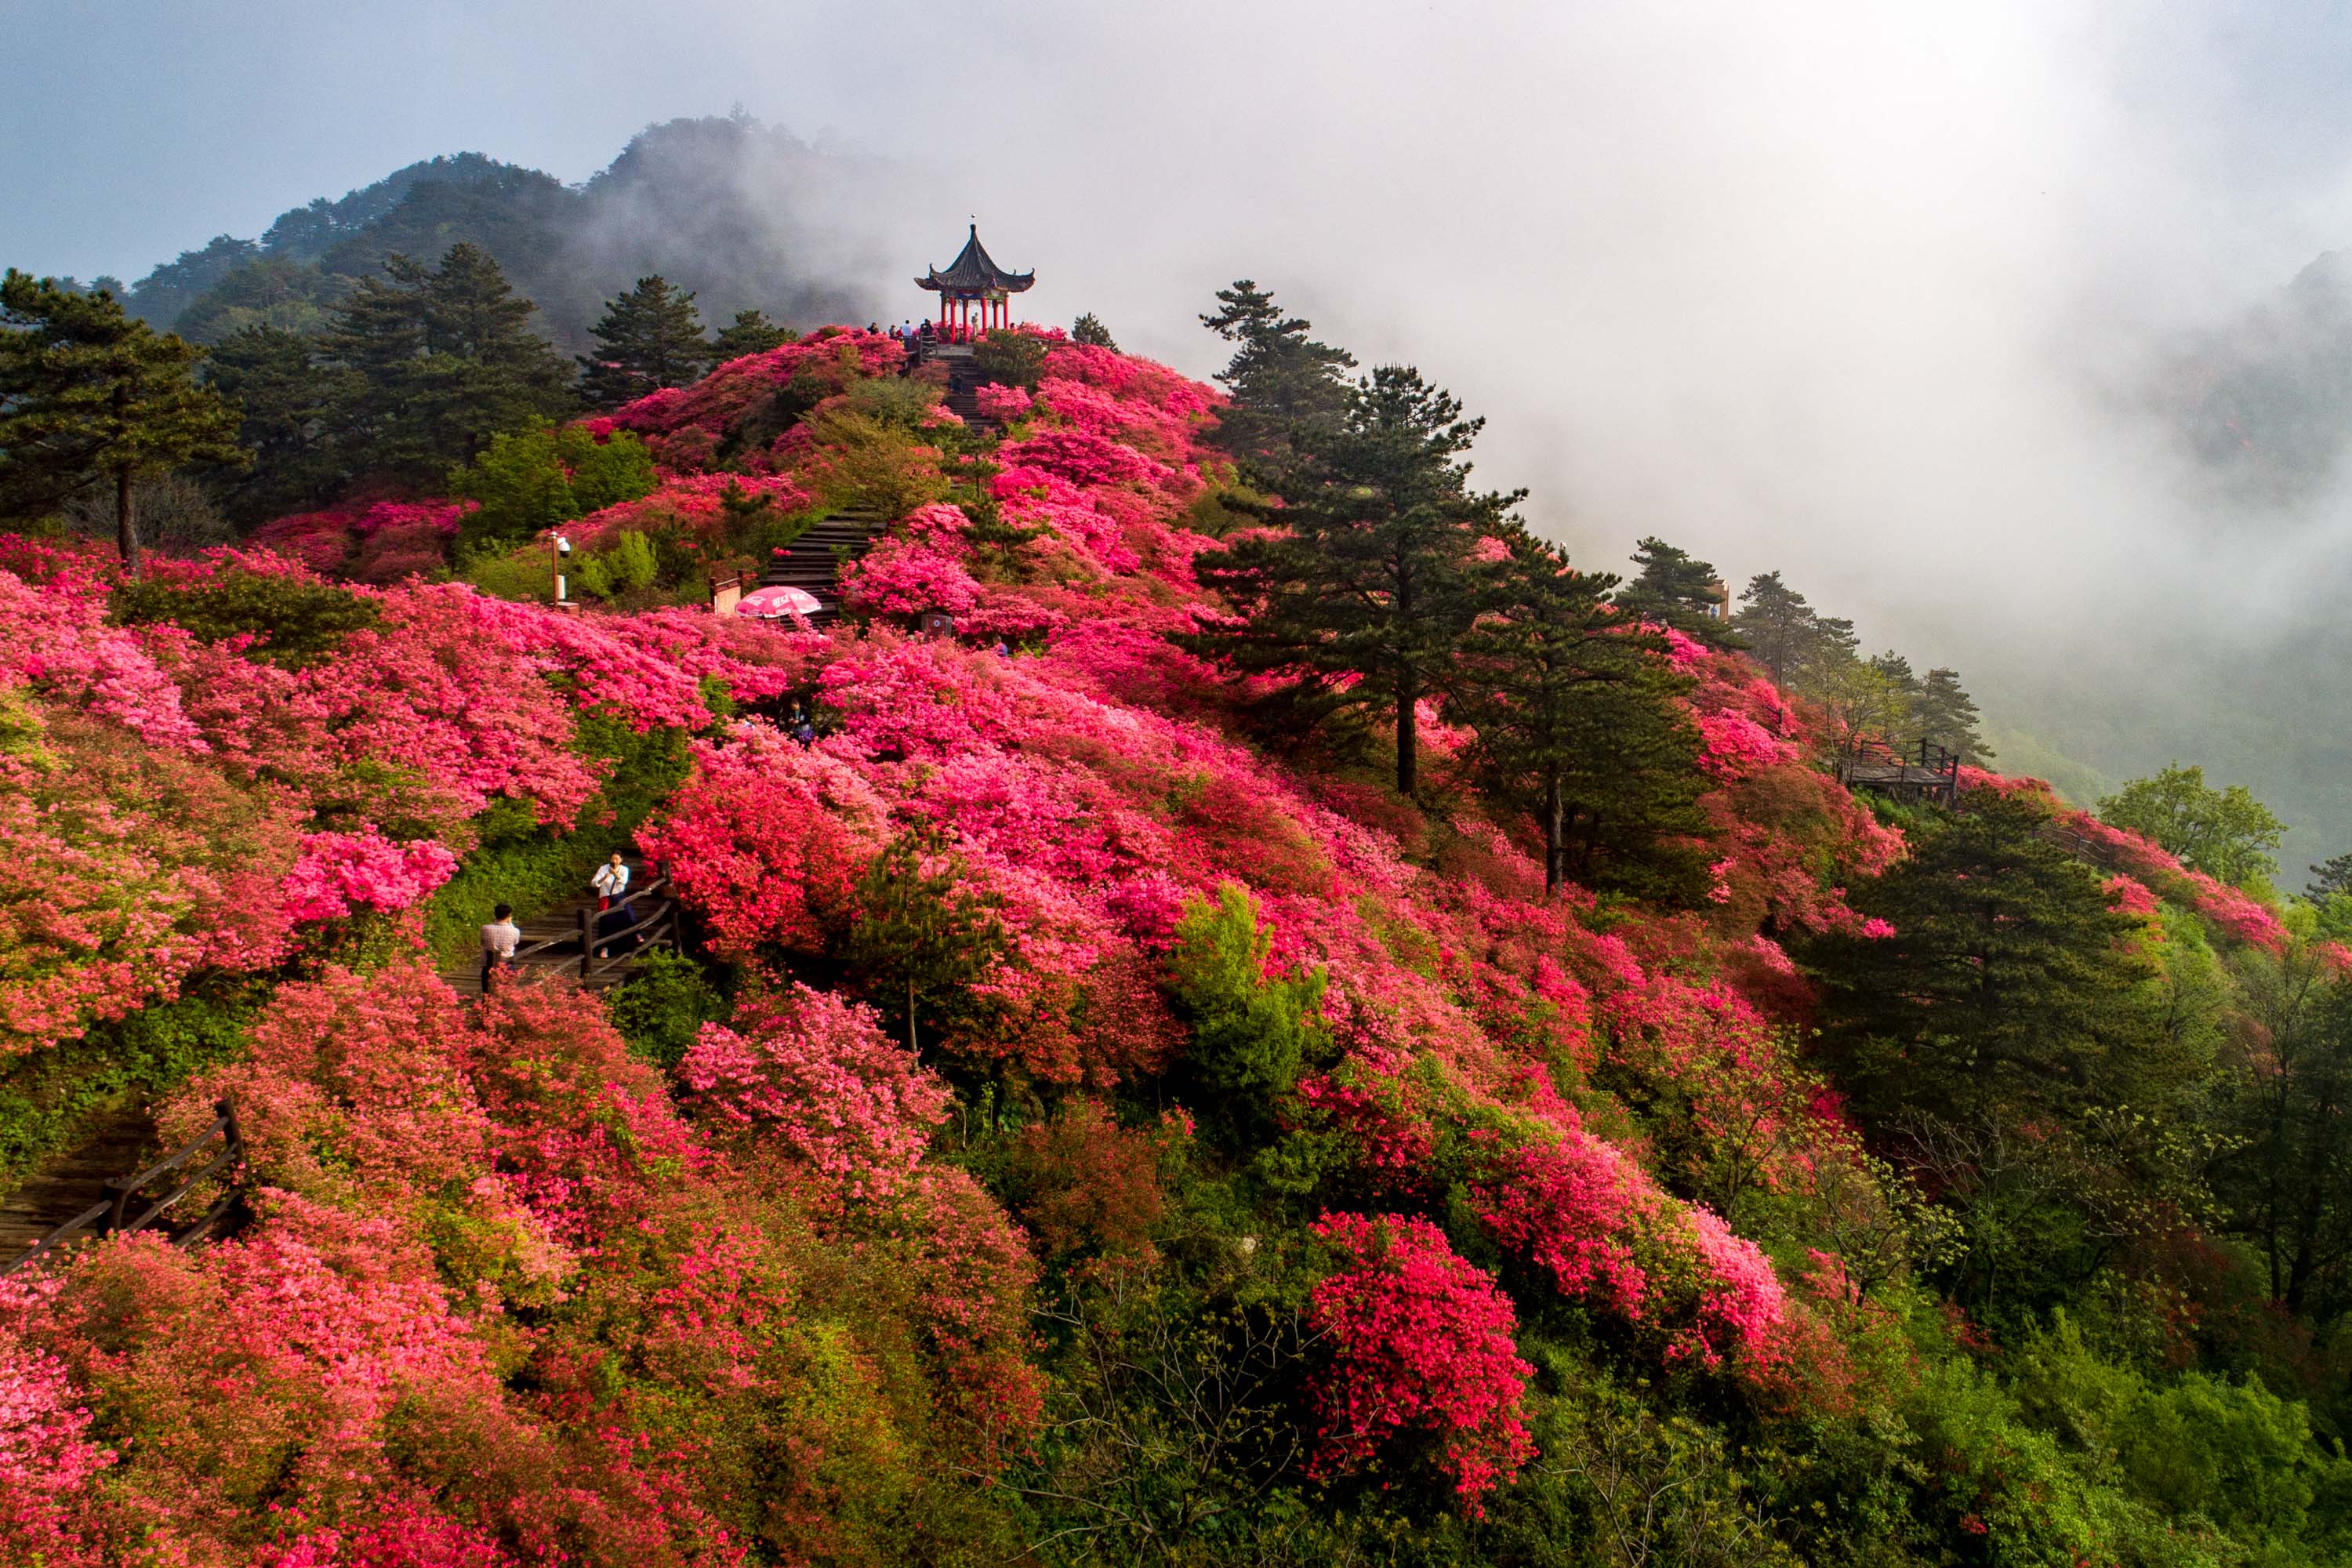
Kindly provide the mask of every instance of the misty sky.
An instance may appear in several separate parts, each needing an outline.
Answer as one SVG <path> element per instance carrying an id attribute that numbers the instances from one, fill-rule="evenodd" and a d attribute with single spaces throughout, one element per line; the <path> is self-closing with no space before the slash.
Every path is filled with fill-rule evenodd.
<path id="1" fill-rule="evenodd" d="M 649 121 L 742 108 L 803 135 L 943 172 L 940 211 L 892 216 L 929 239 L 882 283 L 950 257 L 970 210 L 1002 262 L 1039 268 L 1036 320 L 1097 310 L 1128 346 L 1203 374 L 1221 358 L 1192 320 L 1221 282 L 1252 274 L 1366 360 L 1409 359 L 1491 419 L 1479 477 L 1533 489 L 1529 518 L 1603 567 L 1653 531 L 1713 557 L 1736 579 L 1770 566 L 1920 663 L 1954 661 L 2019 700 L 2116 673 L 2135 626 L 2191 619 L 2205 647 L 2244 645 L 2344 595 L 2347 509 L 2338 492 L 2253 521 L 2225 516 L 2134 398 L 2166 343 L 2270 295 L 2317 254 L 2352 241 L 2352 8 L 2316 5 L 1827 4 L 1173 5 L 647 4 L 178 4 L 5 0 L 10 89 L 0 97 L 0 259 L 37 270 L 131 277 L 217 232 L 256 236 L 278 211 L 434 153 L 471 149 L 583 180 Z"/>

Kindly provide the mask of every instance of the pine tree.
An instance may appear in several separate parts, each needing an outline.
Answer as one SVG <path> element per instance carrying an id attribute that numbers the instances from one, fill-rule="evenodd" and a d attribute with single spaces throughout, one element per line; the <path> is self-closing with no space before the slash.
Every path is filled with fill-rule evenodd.
<path id="1" fill-rule="evenodd" d="M 1558 551 L 1519 528 L 1503 533 L 1509 556 L 1473 571 L 1478 618 L 1463 636 L 1446 673 L 1447 714 L 1474 730 L 1473 762 L 1492 785 L 1534 812 L 1544 834 L 1547 889 L 1572 877 L 1590 884 L 1677 898 L 1704 888 L 1703 858 L 1690 847 L 1709 827 L 1696 803 L 1706 783 L 1696 763 L 1700 739 L 1679 699 L 1688 687 L 1661 661 L 1662 639 L 1629 629 L 1606 601 L 1614 578 L 1579 574 Z"/>
<path id="2" fill-rule="evenodd" d="M 1892 934 L 1826 938 L 1811 952 L 1827 987 L 1821 1025 L 1845 1086 L 1866 1113 L 1888 1119 L 1913 1106 L 1962 1117 L 1993 1113 L 2022 1117 L 2083 1105 L 2095 1094 L 2095 1084 L 2132 1070 L 2121 1052 L 2130 1041 L 2128 994 L 2152 970 L 2135 952 L 2136 919 L 2112 910 L 2098 874 L 2042 837 L 2046 814 L 2032 802 L 1989 795 L 1932 833 L 1919 837 L 1905 862 L 1851 895 L 1856 912 L 1891 923 Z"/>
<path id="3" fill-rule="evenodd" d="M 614 407 L 661 388 L 688 384 L 709 365 L 712 353 L 690 292 L 679 291 L 658 274 L 639 279 L 631 291 L 607 302 L 606 313 L 591 331 L 596 347 L 580 359 L 583 398 L 593 407 Z"/>
<path id="4" fill-rule="evenodd" d="M 2169 1008 L 2141 951 L 2139 921 L 2111 908 L 2099 873 L 2045 839 L 2046 811 L 2032 799 L 1983 794 L 1931 832 L 1916 834 L 1906 859 L 1850 896 L 1854 910 L 1885 925 L 1815 941 L 1803 955 L 1823 985 L 1818 1051 L 1867 1134 L 1923 1165 L 1946 1204 L 1961 1215 L 1971 1247 L 1963 1263 L 1983 1314 L 2005 1292 L 2046 1300 L 2095 1266 L 2115 1237 L 2179 1171 L 2167 1159 L 2211 1068 L 2197 1036 L 2166 1027 Z"/>
<path id="5" fill-rule="evenodd" d="M 325 362 L 345 372 L 331 415 L 346 470 L 428 484 L 478 454 L 494 433 L 525 426 L 533 417 L 561 418 L 576 409 L 566 365 L 546 341 L 528 330 L 533 305 L 515 295 L 494 260 L 476 246 L 453 246 L 436 270 L 398 254 L 386 258 L 384 278 L 366 278 L 343 302 L 319 348 Z"/>
<path id="6" fill-rule="evenodd" d="M 722 363 L 751 354 L 766 353 L 787 342 L 796 341 L 796 334 L 789 328 L 773 321 L 761 310 L 755 308 L 739 311 L 730 325 L 719 331 L 710 345 L 711 363 Z"/>
<path id="7" fill-rule="evenodd" d="M 1745 646 L 1722 618 L 1724 587 L 1713 565 L 1656 538 L 1647 536 L 1639 542 L 1634 559 L 1640 569 L 1634 578 L 1617 592 L 1615 602 L 1624 610 L 1652 623 L 1675 629 L 1706 646 L 1719 649 L 1737 649 Z"/>
<path id="8" fill-rule="evenodd" d="M 845 956 L 870 1000 L 887 1016 L 902 1016 L 909 1050 L 920 1049 L 921 1019 L 929 1019 L 934 1038 L 961 1024 L 971 1024 L 985 1007 L 971 988 L 1008 957 L 1011 948 L 992 898 L 975 893 L 963 868 L 934 830 L 902 834 L 876 856 L 856 887 L 857 911 Z"/>
<path id="9" fill-rule="evenodd" d="M 1116 352 L 1118 346 L 1105 324 L 1090 311 L 1080 315 L 1073 324 L 1070 335 L 1072 342 L 1081 345 L 1105 348 Z"/>
<path id="10" fill-rule="evenodd" d="M 1484 422 L 1462 417 L 1460 403 L 1408 367 L 1384 366 L 1349 393 L 1335 423 L 1311 421 L 1286 427 L 1287 452 L 1268 475 L 1286 502 L 1277 514 L 1283 531 L 1253 536 L 1195 558 L 1201 580 L 1227 595 L 1246 623 L 1189 638 L 1191 646 L 1247 670 L 1291 672 L 1328 685 L 1342 675 L 1360 678 L 1336 696 L 1346 706 L 1389 709 L 1397 732 L 1397 788 L 1410 796 L 1417 787 L 1416 705 L 1472 613 L 1465 575 L 1469 551 L 1479 535 L 1497 528 L 1519 495 L 1474 494 L 1465 488 L 1468 465 L 1459 460 Z"/>
<path id="11" fill-rule="evenodd" d="M 91 485 L 110 481 L 114 489 L 118 546 L 132 580 L 142 574 L 135 493 L 138 481 L 196 462 L 242 464 L 249 455 L 236 444 L 236 414 L 216 393 L 194 376 L 200 352 L 175 335 L 160 334 L 126 313 L 110 293 L 78 293 L 11 268 L 0 281 L 0 515 L 41 516 Z"/>
<path id="12" fill-rule="evenodd" d="M 1898 751 L 1910 754 L 1925 736 L 1919 717 L 1926 689 L 1904 655 L 1891 650 L 1868 659 L 1866 667 L 1883 681 L 1881 710 L 1872 723 L 1875 732 Z"/>
<path id="13" fill-rule="evenodd" d="M 1946 668 L 1928 670 L 1916 700 L 1916 720 L 1921 737 L 1959 757 L 1963 763 L 1979 765 L 1990 762 L 1996 753 L 1979 733 L 1979 710 L 1961 686 L 1956 670 Z"/>
<path id="14" fill-rule="evenodd" d="M 206 381 L 236 408 L 240 417 L 238 440 L 256 455 L 251 469 L 220 487 L 231 515 L 247 524 L 324 503 L 342 478 L 329 416 L 339 398 L 337 382 L 342 373 L 315 363 L 312 340 L 301 333 L 274 327 L 253 327 L 232 334 L 212 349 L 204 365 Z"/>
<path id="15" fill-rule="evenodd" d="M 1249 467 L 1278 466 L 1301 432 L 1329 428 L 1340 420 L 1349 405 L 1349 384 L 1343 374 L 1357 363 L 1349 353 L 1309 339 L 1310 321 L 1285 316 L 1268 293 L 1245 278 L 1216 294 L 1222 310 L 1200 318 L 1203 325 L 1238 346 L 1226 369 L 1216 375 L 1232 395 L 1232 403 L 1222 414 L 1214 439 Z"/>
<path id="16" fill-rule="evenodd" d="M 2306 868 L 2312 876 L 2306 889 L 2306 897 L 2314 902 L 2325 902 L 2333 898 L 2352 894 L 2352 852 L 2334 857 L 2324 862 L 2311 864 Z"/>
<path id="17" fill-rule="evenodd" d="M 1778 570 L 1754 576 L 1740 596 L 1740 609 L 1732 619 L 1731 627 L 1777 686 L 1785 686 L 1801 665 L 1809 641 L 1817 634 L 1818 616 L 1802 595 L 1786 585 Z"/>

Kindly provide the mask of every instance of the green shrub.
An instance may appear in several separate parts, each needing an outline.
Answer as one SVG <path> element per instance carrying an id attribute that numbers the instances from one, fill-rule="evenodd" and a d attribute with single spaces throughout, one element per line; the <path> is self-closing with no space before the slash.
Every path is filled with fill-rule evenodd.
<path id="1" fill-rule="evenodd" d="M 1044 339 L 1024 332 L 1002 331 L 988 333 L 974 349 L 973 359 L 976 367 L 987 382 L 1034 390 L 1042 375 L 1048 347 Z"/>
<path id="2" fill-rule="evenodd" d="M 607 599 L 652 586 L 658 577 L 658 564 L 654 548 L 646 534 L 634 531 L 622 531 L 605 549 L 579 560 L 574 568 L 581 586 L 599 598 Z"/>
<path id="3" fill-rule="evenodd" d="M 484 551 L 472 552 L 462 558 L 458 577 L 487 595 L 524 603 L 551 603 L 553 598 L 553 566 L 545 544 L 535 542 L 506 553 Z"/>
<path id="4" fill-rule="evenodd" d="M 451 493 L 480 503 L 460 524 L 460 559 L 499 550 L 583 514 L 651 493 L 656 481 L 650 453 L 634 434 L 618 430 L 600 444 L 583 426 L 556 427 L 543 422 L 494 437 L 487 448 L 471 462 L 450 472 Z"/>
<path id="5" fill-rule="evenodd" d="M 373 625 L 380 614 L 376 602 L 341 587 L 274 575 L 231 570 L 201 584 L 179 584 L 152 580 L 125 585 L 113 595 L 110 616 L 121 625 L 175 624 L 201 641 L 211 643 L 241 634 L 257 637 L 251 655 L 286 668 L 299 668 L 328 658 L 349 633 Z"/>
<path id="6" fill-rule="evenodd" d="M 1265 973 L 1271 942 L 1260 928 L 1257 907 L 1244 888 L 1230 883 L 1221 886 L 1216 904 L 1192 899 L 1176 930 L 1176 945 L 1167 963 L 1176 1000 L 1193 1032 L 1186 1067 L 1207 1094 L 1203 1099 L 1230 1131 L 1254 1142 L 1271 1131 L 1276 1100 L 1289 1091 L 1303 1069 L 1326 1056 L 1329 1038 L 1319 1014 L 1327 979 L 1320 966 L 1299 976 L 1276 979 Z"/>
<path id="7" fill-rule="evenodd" d="M 683 954 L 658 950 L 646 955 L 625 982 L 606 994 L 606 1008 L 611 1021 L 628 1040 L 635 1055 L 667 1070 L 676 1068 L 704 1023 L 721 1020 L 728 1011 L 726 1000 L 698 963 Z"/>
<path id="8" fill-rule="evenodd" d="M 194 994 L 149 1006 L 115 1022 L 94 1026 L 84 1037 L 20 1059 L 0 1075 L 0 1174 L 18 1175 L 53 1152 L 71 1142 L 93 1114 L 132 1096 L 148 1100 L 175 1089 L 200 1069 L 230 1058 L 243 1042 L 243 1029 L 261 993 L 257 985 L 217 994 Z"/>

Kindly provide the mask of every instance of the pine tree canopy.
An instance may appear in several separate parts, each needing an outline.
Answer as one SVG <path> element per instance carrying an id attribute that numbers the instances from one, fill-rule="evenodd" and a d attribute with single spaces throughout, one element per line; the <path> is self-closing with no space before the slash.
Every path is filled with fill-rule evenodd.
<path id="1" fill-rule="evenodd" d="M 1709 830 L 1700 808 L 1699 735 L 1679 700 L 1690 684 L 1664 664 L 1663 639 L 1631 626 L 1607 601 L 1615 578 L 1578 574 L 1556 548 L 1515 527 L 1501 531 L 1506 558 L 1475 563 L 1469 574 L 1476 616 L 1444 668 L 1447 717 L 1474 731 L 1471 761 L 1489 784 L 1534 815 L 1545 834 L 1548 889 L 1572 877 L 1588 885 L 1685 901 L 1705 889 L 1705 858 L 1693 847 Z"/>
<path id="2" fill-rule="evenodd" d="M 1074 321 L 1070 335 L 1072 342 L 1080 345 L 1105 348 L 1116 352 L 1118 346 L 1107 326 L 1091 312 L 1083 313 Z"/>
<path id="3" fill-rule="evenodd" d="M 684 385 L 698 378 L 711 363 L 712 349 L 694 304 L 695 295 L 677 289 L 659 275 L 638 279 L 634 289 L 608 303 L 605 314 L 592 330 L 596 347 L 580 360 L 582 395 L 592 406 L 614 407 L 663 387 Z"/>
<path id="4" fill-rule="evenodd" d="M 386 259 L 384 278 L 366 278 L 342 303 L 319 346 L 324 361 L 349 373 L 339 383 L 331 416 L 347 472 L 428 483 L 478 454 L 496 432 L 521 427 L 535 417 L 561 418 L 576 409 L 565 363 L 529 326 L 533 306 L 513 293 L 494 259 L 472 244 L 453 246 L 436 270 L 398 254 Z"/>
<path id="5" fill-rule="evenodd" d="M 1656 538 L 1647 536 L 1639 542 L 1634 559 L 1639 569 L 1634 578 L 1617 592 L 1615 602 L 1623 609 L 1652 623 L 1675 629 L 1712 648 L 1737 649 L 1745 645 L 1716 614 L 1720 608 L 1720 579 L 1713 565 Z"/>
<path id="6" fill-rule="evenodd" d="M 256 454 L 252 468 L 220 487 L 230 514 L 248 523 L 325 504 L 342 477 L 328 416 L 338 397 L 338 381 L 349 374 L 314 363 L 313 341 L 302 333 L 277 327 L 255 326 L 233 333 L 211 349 L 204 366 L 206 382 L 240 410 L 239 441 Z"/>
<path id="7" fill-rule="evenodd" d="M 1964 763 L 1980 766 L 1993 760 L 1995 752 L 1979 732 L 1979 708 L 1961 686 L 1957 671 L 1947 667 L 1928 670 L 1915 699 L 1915 721 L 1921 737 L 1958 756 Z"/>
<path id="8" fill-rule="evenodd" d="M 1202 581 L 1226 593 L 1246 624 L 1209 633 L 1198 645 L 1246 670 L 1289 671 L 1328 683 L 1349 674 L 1361 679 L 1343 698 L 1350 705 L 1388 707 L 1398 729 L 1397 788 L 1409 795 L 1417 787 L 1414 706 L 1428 690 L 1429 674 L 1475 613 L 1465 579 L 1469 552 L 1479 536 L 1497 529 L 1520 495 L 1475 494 L 1466 488 L 1469 465 L 1460 460 L 1484 422 L 1463 417 L 1460 403 L 1408 367 L 1383 366 L 1348 394 L 1337 422 L 1303 424 L 1288 432 L 1289 450 L 1271 474 L 1286 500 L 1276 516 L 1283 532 L 1248 537 L 1195 561 Z"/>
<path id="9" fill-rule="evenodd" d="M 90 486 L 106 481 L 115 488 L 118 542 L 125 565 L 135 579 L 142 570 L 134 495 L 136 481 L 194 463 L 243 464 L 251 455 L 236 444 L 237 414 L 194 374 L 200 352 L 175 335 L 160 334 L 125 312 L 110 294 L 77 292 L 11 268 L 0 281 L 0 516 L 43 516 Z"/>
<path id="10" fill-rule="evenodd" d="M 730 324 L 718 331 L 709 347 L 711 363 L 721 363 L 751 354 L 765 353 L 797 338 L 793 330 L 772 321 L 757 308 L 738 311 Z"/>
<path id="11" fill-rule="evenodd" d="M 1271 295 L 1245 278 L 1216 294 L 1222 310 L 1201 317 L 1203 325 L 1237 346 L 1231 362 L 1216 377 L 1233 396 L 1215 433 L 1220 445 L 1244 461 L 1255 478 L 1266 479 L 1264 469 L 1281 466 L 1286 449 L 1303 431 L 1336 424 L 1349 405 L 1349 385 L 1343 374 L 1357 364 L 1352 354 L 1308 338 L 1310 321 L 1284 315 Z"/>

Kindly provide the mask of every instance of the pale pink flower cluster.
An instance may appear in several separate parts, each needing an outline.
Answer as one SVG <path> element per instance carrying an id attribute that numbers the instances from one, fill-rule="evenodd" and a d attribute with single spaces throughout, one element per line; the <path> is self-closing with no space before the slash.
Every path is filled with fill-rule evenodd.
<path id="1" fill-rule="evenodd" d="M 457 857 L 439 842 L 428 839 L 395 844 L 371 831 L 360 834 L 320 833 L 305 836 L 299 858 L 283 880 L 286 911 L 293 921 L 310 921 L 341 918 L 364 906 L 385 913 L 409 908 L 446 882 L 457 868 Z"/>

